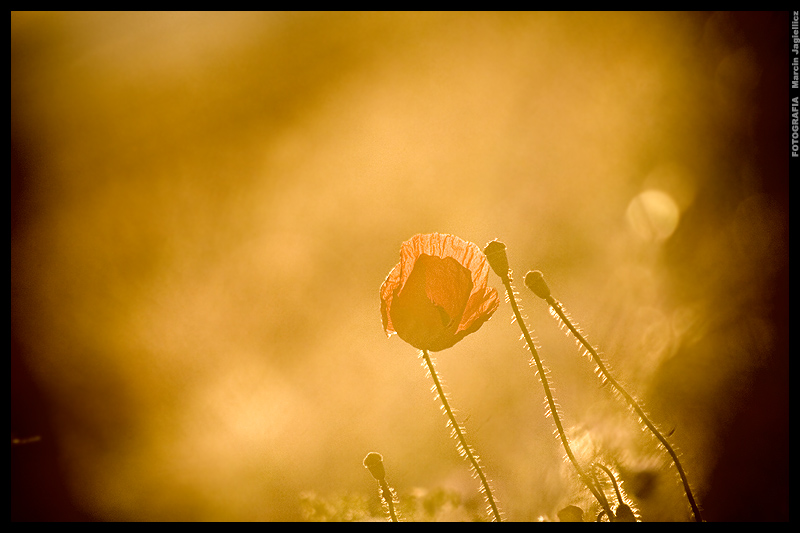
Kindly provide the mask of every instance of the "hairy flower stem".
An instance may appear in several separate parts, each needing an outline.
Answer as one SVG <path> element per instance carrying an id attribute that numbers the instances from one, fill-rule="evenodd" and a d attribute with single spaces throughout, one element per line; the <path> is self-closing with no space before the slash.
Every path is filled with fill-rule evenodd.
<path id="1" fill-rule="evenodd" d="M 546 285 L 540 272 L 535 271 L 526 275 L 526 283 L 533 292 L 545 300 L 583 347 L 589 352 L 602 375 L 625 400 L 665 449 L 673 461 L 681 479 L 686 495 L 691 507 L 696 521 L 702 522 L 703 518 L 694 498 L 685 473 L 676 453 L 666 439 L 651 421 L 639 404 L 609 372 L 597 352 L 572 323 L 564 311 L 562 304 L 551 295 L 549 289 Z M 532 277 L 530 284 L 528 278 Z"/>
<path id="2" fill-rule="evenodd" d="M 364 465 L 378 482 L 380 495 L 389 514 L 389 517 L 392 522 L 397 522 L 399 521 L 395 508 L 395 496 L 393 491 L 385 479 L 386 474 L 382 456 L 376 452 L 370 452 L 365 458 L 363 462 Z"/>
<path id="3" fill-rule="evenodd" d="M 506 289 L 516 321 L 519 325 L 530 351 L 546 396 L 550 412 L 553 418 L 561 442 L 569 459 L 582 481 L 592 493 L 608 516 L 613 517 L 614 515 L 603 493 L 599 490 L 580 466 L 572 451 L 564 429 L 540 358 L 524 322 L 519 309 L 511 282 L 510 275 L 506 274 L 501 279 Z"/>
<path id="4" fill-rule="evenodd" d="M 611 482 L 616 495 L 618 501 L 620 505 L 624 503 L 622 496 L 620 491 L 615 477 L 611 471 L 604 465 L 599 463 L 595 463 L 595 466 L 601 469 L 606 473 L 609 478 Z"/>
<path id="5" fill-rule="evenodd" d="M 498 508 L 496 504 L 487 479 L 476 456 L 467 442 L 465 436 L 452 411 L 428 351 L 423 349 L 421 353 L 433 380 L 436 390 L 457 440 L 458 445 L 472 466 L 479 478 L 483 488 L 483 492 L 492 513 L 494 521 L 501 522 L 501 517 Z"/>
<path id="6" fill-rule="evenodd" d="M 594 466 L 603 470 L 608 476 L 612 484 L 619 503 L 613 520 L 617 522 L 639 522 L 630 506 L 626 504 L 619 489 L 617 481 L 613 473 L 605 466 L 599 463 L 595 463 Z M 598 521 L 600 520 L 601 516 L 598 516 Z M 595 479 L 597 480 L 596 474 Z"/>
<path id="7" fill-rule="evenodd" d="M 389 513 L 391 522 L 399 522 L 394 506 L 394 498 L 391 490 L 388 484 L 385 480 L 379 481 L 381 490 L 381 494 L 384 501 L 387 506 Z"/>

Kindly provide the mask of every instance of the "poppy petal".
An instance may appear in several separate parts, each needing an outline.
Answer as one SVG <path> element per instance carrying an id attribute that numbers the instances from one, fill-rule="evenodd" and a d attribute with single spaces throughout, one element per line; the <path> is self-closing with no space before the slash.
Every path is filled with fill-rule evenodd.
<path id="1" fill-rule="evenodd" d="M 393 269 L 387 277 L 381 287 L 381 310 L 383 327 L 388 336 L 396 332 L 393 325 L 389 311 L 391 308 L 395 292 L 402 286 L 401 281 L 402 264 L 398 263 Z"/>
<path id="2" fill-rule="evenodd" d="M 429 272 L 428 263 L 423 255 L 416 263 L 414 268 L 399 293 L 394 297 L 391 309 L 392 322 L 399 336 L 408 343 L 421 349 L 429 347 L 444 334 L 451 320 L 449 315 L 443 307 L 433 302 L 426 292 L 427 278 Z"/>
<path id="3" fill-rule="evenodd" d="M 451 257 L 440 258 L 423 255 L 418 258 L 415 270 L 424 263 L 425 267 L 425 292 L 428 298 L 436 305 L 441 307 L 447 314 L 450 319 L 447 323 L 448 327 L 453 321 L 457 326 L 460 322 L 473 289 L 470 271 Z"/>
<path id="4" fill-rule="evenodd" d="M 499 299 L 497 291 L 493 288 L 485 288 L 480 292 L 474 293 L 468 302 L 458 331 L 463 331 L 467 334 L 478 330 L 483 323 L 488 320 L 491 316 L 499 307 Z"/>

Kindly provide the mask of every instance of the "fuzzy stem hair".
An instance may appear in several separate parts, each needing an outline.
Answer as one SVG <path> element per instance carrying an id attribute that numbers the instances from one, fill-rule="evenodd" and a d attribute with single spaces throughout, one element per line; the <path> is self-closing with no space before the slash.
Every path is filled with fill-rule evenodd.
<path id="1" fill-rule="evenodd" d="M 687 498 L 691 507 L 695 520 L 699 522 L 703 521 L 701 512 L 696 502 L 688 481 L 686 474 L 675 451 L 664 436 L 655 426 L 637 401 L 611 374 L 594 348 L 579 331 L 568 317 L 561 303 L 550 294 L 549 288 L 543 289 L 544 281 L 540 272 L 536 271 L 526 276 L 526 283 L 532 291 L 545 300 L 558 317 L 591 356 L 601 375 L 623 398 L 644 424 L 652 433 L 664 448 L 672 460 L 680 477 Z M 530 275 L 532 282 L 527 282 Z"/>
<path id="2" fill-rule="evenodd" d="M 514 316 L 521 330 L 530 352 L 545 393 L 550 413 L 556 426 L 557 432 L 567 456 L 580 478 L 596 499 L 608 516 L 614 516 L 604 495 L 595 485 L 581 467 L 572 451 L 558 411 L 556 403 L 549 385 L 545 370 L 521 314 L 512 285 L 510 272 L 500 277 L 507 292 Z"/>
<path id="3" fill-rule="evenodd" d="M 475 473 L 481 482 L 482 492 L 488 504 L 493 521 L 501 522 L 501 516 L 487 478 L 483 471 L 478 458 L 467 442 L 464 431 L 456 420 L 455 416 L 450 406 L 440 380 L 435 369 L 433 362 L 427 350 L 422 349 L 421 354 L 423 359 L 433 380 L 437 394 L 441 402 L 449 423 L 453 431 L 453 435 L 456 439 L 459 452 L 466 457 Z"/>

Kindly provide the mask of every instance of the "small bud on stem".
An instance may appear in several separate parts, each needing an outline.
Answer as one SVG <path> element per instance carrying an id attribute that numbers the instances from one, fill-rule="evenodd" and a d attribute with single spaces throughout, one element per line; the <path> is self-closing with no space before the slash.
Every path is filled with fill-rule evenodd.
<path id="1" fill-rule="evenodd" d="M 385 479 L 385 470 L 381 454 L 374 452 L 370 452 L 363 461 L 364 466 L 369 469 L 370 472 L 376 480 L 381 481 Z"/>
<path id="2" fill-rule="evenodd" d="M 551 297 L 551 293 L 549 288 L 543 277 L 543 274 L 538 270 L 527 272 L 524 281 L 525 285 L 537 296 L 545 300 Z"/>
<path id="3" fill-rule="evenodd" d="M 549 288 L 545 282 L 542 274 L 538 271 L 530 271 L 525 278 L 525 284 L 539 297 L 546 300 L 551 308 L 562 322 L 592 357 L 599 373 L 621 396 L 637 415 L 639 419 L 652 433 L 661 444 L 672 460 L 677 470 L 696 521 L 700 522 L 704 521 L 689 484 L 685 472 L 675 451 L 666 439 L 652 422 L 634 397 L 630 395 L 616 379 L 609 372 L 596 350 L 578 330 L 567 316 L 561 303 L 552 296 Z M 625 515 L 627 520 L 633 513 L 623 508 L 621 512 Z M 605 510 L 610 518 L 613 514 Z"/>
<path id="4" fill-rule="evenodd" d="M 538 375 L 542 384 L 547 401 L 549 412 L 556 426 L 557 432 L 568 458 L 581 479 L 600 504 L 606 514 L 610 517 L 613 513 L 604 494 L 600 491 L 582 469 L 572 451 L 565 431 L 562 424 L 555 401 L 550 388 L 545 370 L 520 311 L 516 298 L 509 273 L 509 266 L 505 244 L 494 239 L 483 250 L 492 269 L 500 278 L 505 287 L 512 310 L 530 351 Z M 545 289 L 544 293 L 549 298 L 549 289 L 544 285 Z M 543 279 L 540 272 L 538 278 L 543 284 Z"/>
<path id="5" fill-rule="evenodd" d="M 503 280 L 509 279 L 509 266 L 505 244 L 495 239 L 486 245 L 484 252 L 493 271 Z"/>
<path id="6" fill-rule="evenodd" d="M 399 521 L 395 507 L 396 503 L 394 493 L 386 481 L 385 476 L 385 469 L 382 456 L 376 452 L 369 452 L 363 461 L 364 466 L 368 468 L 373 477 L 377 480 L 379 484 L 381 497 L 389 513 L 389 517 L 392 522 L 397 522 Z"/>

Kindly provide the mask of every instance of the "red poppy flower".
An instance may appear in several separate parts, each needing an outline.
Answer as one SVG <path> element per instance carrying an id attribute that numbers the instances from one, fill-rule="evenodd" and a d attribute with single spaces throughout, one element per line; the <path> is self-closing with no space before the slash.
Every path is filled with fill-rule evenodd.
<path id="1" fill-rule="evenodd" d="M 417 235 L 402 244 L 400 261 L 389 274 L 380 289 L 382 321 L 387 335 L 397 333 L 400 338 L 417 348 L 432 351 L 439 351 L 452 346 L 465 336 L 478 330 L 483 323 L 489 319 L 499 305 L 498 295 L 496 289 L 487 287 L 489 265 L 485 256 L 478 246 L 452 235 L 434 233 Z"/>

